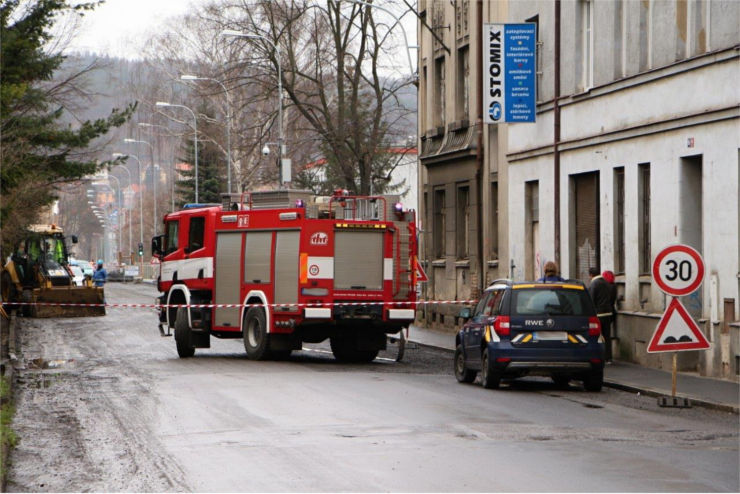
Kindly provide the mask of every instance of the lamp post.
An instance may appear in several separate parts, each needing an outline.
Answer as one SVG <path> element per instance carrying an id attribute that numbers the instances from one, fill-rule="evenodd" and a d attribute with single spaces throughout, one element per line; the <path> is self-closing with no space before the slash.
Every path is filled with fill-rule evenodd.
<path id="1" fill-rule="evenodd" d="M 132 237 L 131 214 L 131 208 L 128 211 L 128 220 L 129 224 L 128 228 L 129 232 L 129 255 L 132 251 Z M 121 165 L 117 165 L 125 170 L 128 175 L 129 181 L 129 187 L 133 186 L 132 185 L 132 177 L 130 172 L 127 167 Z M 117 154 L 121 153 L 114 153 L 114 157 Z"/>
<path id="2" fill-rule="evenodd" d="M 140 143 L 147 144 L 150 148 L 150 153 L 152 168 L 153 194 L 153 225 L 154 235 L 157 236 L 157 184 L 158 178 L 155 173 L 156 173 L 156 167 L 154 166 L 153 147 L 149 142 L 141 140 L 127 138 L 123 140 L 126 143 Z"/>
<path id="3" fill-rule="evenodd" d="M 175 160 L 173 160 L 170 180 L 171 184 L 171 212 L 175 212 L 175 176 L 176 172 L 175 167 Z M 160 125 L 142 122 L 139 122 L 137 125 L 148 128 L 159 128 L 169 130 L 167 127 Z M 171 134 L 165 137 L 173 137 Z M 160 137 L 163 135 L 158 135 L 156 136 Z"/>
<path id="4" fill-rule="evenodd" d="M 139 197 L 140 217 L 140 242 L 143 246 L 143 203 L 141 189 L 142 189 L 141 180 L 141 163 L 139 159 L 136 155 L 125 155 L 121 153 L 113 153 L 113 157 L 131 157 L 137 160 L 138 166 Z M 142 262 L 143 264 L 143 257 Z"/>
<path id="5" fill-rule="evenodd" d="M 242 37 L 250 39 L 262 39 L 271 45 L 275 51 L 277 64 L 278 96 L 278 118 L 279 134 L 278 141 L 279 185 L 281 188 L 283 184 L 282 163 L 282 157 L 285 151 L 284 146 L 282 106 L 282 76 L 281 61 L 279 45 L 275 43 L 268 38 L 258 34 L 250 34 L 239 31 L 226 29 L 221 32 L 221 36 L 229 36 Z"/>
<path id="6" fill-rule="evenodd" d="M 227 189 L 228 193 L 231 193 L 231 171 L 232 167 L 231 154 L 231 143 L 230 132 L 231 122 L 230 105 L 231 107 L 229 92 L 222 82 L 213 78 L 185 74 L 180 76 L 180 80 L 191 81 L 211 81 L 220 85 L 225 93 L 227 105 L 226 110 L 226 114 L 227 124 L 226 128 L 227 140 Z"/>
<path id="7" fill-rule="evenodd" d="M 194 120 L 194 151 L 195 157 L 194 161 L 195 169 L 195 203 L 199 202 L 198 197 L 199 199 L 198 190 L 199 186 L 198 181 L 198 151 L 197 128 L 197 119 L 195 113 L 188 107 L 183 105 L 173 104 L 166 102 L 162 102 L 160 101 L 155 103 L 157 107 L 169 107 L 182 108 L 187 110 L 192 116 Z"/>
<path id="8" fill-rule="evenodd" d="M 122 223 L 121 218 L 122 214 L 121 199 L 121 186 L 120 181 L 115 175 L 107 174 L 108 178 L 113 178 L 117 182 L 118 188 L 118 232 L 118 250 L 120 253 L 122 242 Z"/>

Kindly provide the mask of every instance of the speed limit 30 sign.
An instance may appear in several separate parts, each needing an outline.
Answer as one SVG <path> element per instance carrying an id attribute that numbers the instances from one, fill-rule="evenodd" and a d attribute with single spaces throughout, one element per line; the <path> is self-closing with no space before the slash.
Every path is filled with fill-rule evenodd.
<path id="1" fill-rule="evenodd" d="M 701 284 L 704 276 L 704 265 L 701 255 L 694 249 L 686 245 L 673 245 L 662 250 L 655 258 L 652 269 L 653 278 L 663 292 L 669 295 L 680 296 L 689 294 L 696 290 Z"/>

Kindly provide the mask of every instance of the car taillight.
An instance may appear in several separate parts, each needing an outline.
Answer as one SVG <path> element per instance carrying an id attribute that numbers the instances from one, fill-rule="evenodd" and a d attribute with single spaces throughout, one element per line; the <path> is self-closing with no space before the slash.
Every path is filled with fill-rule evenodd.
<path id="1" fill-rule="evenodd" d="M 589 320 L 589 324 L 588 335 L 591 336 L 599 336 L 601 333 L 601 325 L 599 319 L 596 317 L 590 317 Z"/>
<path id="2" fill-rule="evenodd" d="M 510 318 L 507 316 L 498 316 L 494 322 L 493 326 L 496 333 L 500 336 L 510 336 Z"/>

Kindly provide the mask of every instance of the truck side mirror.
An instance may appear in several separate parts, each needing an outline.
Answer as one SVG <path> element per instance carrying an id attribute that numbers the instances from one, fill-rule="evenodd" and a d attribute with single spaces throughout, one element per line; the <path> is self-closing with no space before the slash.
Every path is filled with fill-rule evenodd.
<path id="1" fill-rule="evenodd" d="M 78 237 L 75 235 L 72 235 L 71 237 L 73 245 L 74 244 L 78 243 Z"/>
<path id="2" fill-rule="evenodd" d="M 463 319 L 470 319 L 471 315 L 471 310 L 469 307 L 465 307 L 460 310 L 458 317 L 462 318 Z"/>
<path id="3" fill-rule="evenodd" d="M 162 245 L 164 239 L 164 235 L 158 235 L 153 237 L 151 243 L 151 249 L 153 257 L 161 258 L 163 254 Z"/>

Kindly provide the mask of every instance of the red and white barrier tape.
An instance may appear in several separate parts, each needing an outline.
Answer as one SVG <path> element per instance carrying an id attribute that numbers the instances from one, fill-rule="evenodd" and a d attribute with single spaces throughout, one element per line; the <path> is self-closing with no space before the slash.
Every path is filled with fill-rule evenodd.
<path id="1" fill-rule="evenodd" d="M 334 306 L 351 306 L 406 305 L 461 304 L 472 304 L 477 303 L 477 300 L 457 300 L 451 301 L 422 300 L 418 301 L 395 301 L 385 302 L 381 301 L 377 302 L 370 301 L 366 302 L 344 302 L 322 303 L 300 303 L 278 304 L 263 304 L 259 303 L 255 304 L 116 304 L 100 303 L 96 304 L 41 302 L 13 302 L 9 305 L 28 306 L 35 306 L 86 307 L 127 308 L 153 308 L 157 309 L 180 308 L 230 308 L 253 307 L 313 307 L 324 308 Z"/>

